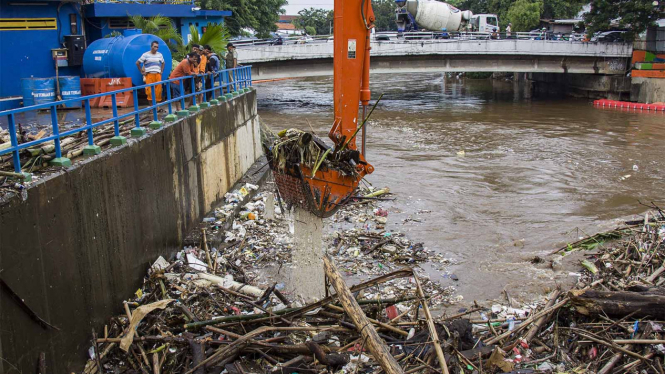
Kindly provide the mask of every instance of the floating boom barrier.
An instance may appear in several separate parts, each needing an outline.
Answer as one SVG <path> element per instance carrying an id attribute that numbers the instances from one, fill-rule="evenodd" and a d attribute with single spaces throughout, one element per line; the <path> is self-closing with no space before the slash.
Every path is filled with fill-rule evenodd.
<path id="1" fill-rule="evenodd" d="M 652 111 L 656 112 L 660 111 L 665 113 L 665 104 L 660 103 L 654 104 L 647 104 L 631 102 L 602 99 L 594 101 L 594 106 L 606 108 L 619 108 L 641 110 Z"/>

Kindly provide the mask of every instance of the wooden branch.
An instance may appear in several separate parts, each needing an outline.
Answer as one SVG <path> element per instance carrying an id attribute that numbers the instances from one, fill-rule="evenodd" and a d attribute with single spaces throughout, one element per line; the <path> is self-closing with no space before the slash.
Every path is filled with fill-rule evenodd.
<path id="1" fill-rule="evenodd" d="M 213 269 L 213 266 L 211 258 L 209 249 L 208 248 L 206 234 L 206 230 L 204 227 L 202 230 L 203 243 L 203 247 L 206 254 L 207 261 L 208 263 L 209 269 Z"/>
<path id="2" fill-rule="evenodd" d="M 469 314 L 482 310 L 484 308 L 477 307 L 479 308 L 474 308 L 461 313 L 460 313 L 447 317 L 441 319 L 442 322 L 445 321 L 456 319 Z"/>
<path id="3" fill-rule="evenodd" d="M 578 312 L 584 315 L 600 315 L 605 314 L 609 316 L 613 316 L 622 317 L 633 312 L 636 317 L 642 317 L 649 316 L 655 319 L 665 319 L 665 296 L 657 294 L 625 291 L 606 291 L 584 290 L 572 290 L 569 294 L 572 302 Z"/>
<path id="4" fill-rule="evenodd" d="M 394 358 L 390 353 L 387 347 L 381 340 L 371 323 L 367 318 L 358 304 L 336 268 L 330 257 L 326 255 L 324 258 L 324 266 L 326 274 L 336 291 L 337 295 L 347 314 L 354 324 L 361 335 L 365 340 L 369 350 L 386 374 L 402 374 L 403 370 Z"/>
<path id="5" fill-rule="evenodd" d="M 368 320 L 369 321 L 378 326 L 398 334 L 404 336 L 408 336 L 408 332 L 405 331 L 395 327 L 381 322 L 377 320 L 371 318 L 367 318 Z M 334 305 L 330 305 L 326 307 L 328 307 L 336 311 L 345 312 L 345 309 Z"/>
<path id="6" fill-rule="evenodd" d="M 647 345 L 654 344 L 652 345 L 661 344 L 665 344 L 665 340 L 663 339 L 653 339 L 655 340 L 647 339 L 633 339 L 635 340 L 627 339 L 617 339 L 612 341 L 613 343 L 618 344 L 636 344 L 641 345 L 645 344 Z"/>
<path id="7" fill-rule="evenodd" d="M 624 348 L 618 346 L 610 342 L 591 336 L 587 331 L 575 328 L 570 328 L 584 338 L 595 342 L 601 344 L 605 345 L 613 349 L 642 360 L 647 360 L 647 358 L 643 356 Z"/>
<path id="8" fill-rule="evenodd" d="M 421 286 L 421 284 L 417 275 L 414 270 L 413 275 L 416 285 L 418 295 L 426 317 L 428 326 L 432 339 L 432 343 L 434 347 L 439 363 L 441 369 L 443 374 L 447 374 L 449 373 L 447 365 L 435 325 L 428 307 L 426 298 Z"/>
<path id="9" fill-rule="evenodd" d="M 665 272 L 665 265 L 662 265 L 652 273 L 651 276 L 648 277 L 647 280 L 649 283 L 653 283 L 660 275 L 664 270 Z"/>
<path id="10" fill-rule="evenodd" d="M 243 349 L 253 342 L 253 338 L 258 335 L 268 332 L 277 331 L 319 331 L 324 330 L 319 327 L 311 327 L 307 326 L 299 327 L 280 327 L 264 326 L 252 331 L 226 346 L 221 347 L 213 354 L 185 373 L 186 374 L 191 374 L 201 367 L 209 366 L 217 364 L 222 367 L 233 360 Z M 308 352 L 309 350 L 305 347 Z"/>
<path id="11" fill-rule="evenodd" d="M 542 326 L 547 320 L 549 316 L 548 315 L 544 315 L 538 319 L 530 328 L 524 338 L 528 343 L 537 335 L 540 330 Z M 551 307 L 555 302 L 561 293 L 560 290 L 554 290 L 551 294 L 547 303 L 543 309 L 547 309 Z"/>
<path id="12" fill-rule="evenodd" d="M 410 276 L 412 273 L 412 269 L 401 269 L 370 280 L 351 287 L 350 289 L 352 293 L 386 282 L 393 279 Z M 317 302 L 308 305 L 292 312 L 286 314 L 284 317 L 288 319 L 300 316 L 308 312 L 319 308 L 331 303 L 334 299 L 334 296 L 329 296 Z"/>

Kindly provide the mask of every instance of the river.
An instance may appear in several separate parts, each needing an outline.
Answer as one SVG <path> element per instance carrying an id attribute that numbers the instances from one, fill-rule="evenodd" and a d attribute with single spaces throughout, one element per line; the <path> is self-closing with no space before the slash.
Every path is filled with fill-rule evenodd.
<path id="1" fill-rule="evenodd" d="M 509 81 L 444 79 L 443 74 L 372 74 L 372 98 L 385 94 L 368 124 L 367 159 L 377 170 L 367 178 L 376 187 L 389 186 L 396 195 L 397 201 L 384 203 L 391 211 L 388 227 L 399 231 L 452 259 L 449 273 L 457 275 L 458 281 L 452 280 L 448 273 L 430 271 L 431 278 L 455 287 L 465 301 L 496 299 L 506 289 L 512 297 L 527 300 L 534 295 L 545 293 L 557 283 L 575 282 L 576 263 L 563 271 L 553 272 L 546 256 L 555 249 L 582 236 L 615 227 L 623 217 L 646 211 L 637 201 L 658 203 L 665 188 L 665 115 L 594 108 L 589 100 L 551 97 L 526 98 L 523 88 Z M 257 84 L 259 115 L 274 129 L 293 127 L 309 130 L 309 122 L 319 136 L 325 137 L 332 122 L 332 77 L 315 77 Z M 543 263 L 531 263 L 537 255 L 546 259 Z"/>

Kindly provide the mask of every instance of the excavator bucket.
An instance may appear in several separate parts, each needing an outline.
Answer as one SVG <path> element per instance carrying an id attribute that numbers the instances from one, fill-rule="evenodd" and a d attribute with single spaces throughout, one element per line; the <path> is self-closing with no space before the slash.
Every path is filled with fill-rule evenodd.
<path id="1" fill-rule="evenodd" d="M 318 171 L 311 177 L 312 170 L 306 166 L 295 165 L 285 170 L 273 170 L 274 179 L 281 197 L 288 206 L 295 206 L 309 211 L 319 217 L 326 218 L 331 216 L 353 196 L 359 182 L 355 177 L 342 175 L 339 171 L 334 170 Z"/>
<path id="2" fill-rule="evenodd" d="M 322 141 L 311 134 L 297 130 L 291 129 L 273 144 L 271 148 L 266 153 L 282 202 L 286 204 L 288 209 L 294 206 L 307 210 L 319 217 L 326 218 L 331 216 L 354 195 L 361 179 L 364 177 L 366 168 L 370 166 L 359 159 L 359 153 L 353 150 L 337 151 L 328 148 Z"/>

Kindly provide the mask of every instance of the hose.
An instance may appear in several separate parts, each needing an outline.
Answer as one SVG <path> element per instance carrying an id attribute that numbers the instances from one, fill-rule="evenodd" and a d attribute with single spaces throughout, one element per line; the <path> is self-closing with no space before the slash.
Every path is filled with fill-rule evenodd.
<path id="1" fill-rule="evenodd" d="M 365 26 L 367 30 L 370 30 L 370 26 L 369 26 L 364 13 L 364 8 L 366 0 L 362 0 L 361 5 L 361 16 L 363 20 Z"/>

